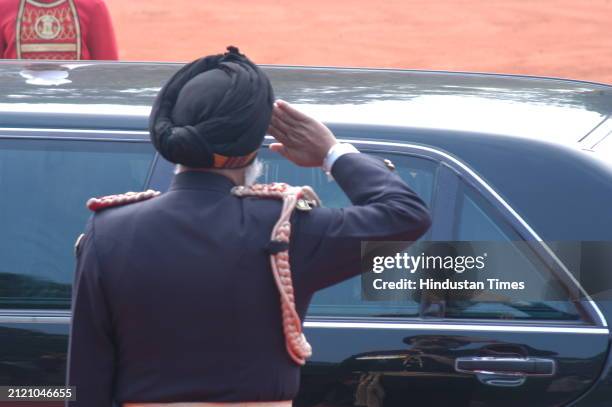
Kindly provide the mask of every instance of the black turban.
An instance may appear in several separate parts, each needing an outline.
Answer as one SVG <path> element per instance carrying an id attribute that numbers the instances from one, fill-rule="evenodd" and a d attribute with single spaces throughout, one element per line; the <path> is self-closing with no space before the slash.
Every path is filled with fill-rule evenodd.
<path id="1" fill-rule="evenodd" d="M 169 161 L 191 167 L 206 168 L 237 168 L 246 166 L 254 159 L 266 133 L 271 117 L 274 98 L 273 91 L 268 78 L 262 71 L 235 47 L 228 47 L 228 53 L 208 56 L 189 63 L 181 69 L 166 83 L 157 96 L 151 112 L 149 127 L 152 142 L 161 155 Z"/>

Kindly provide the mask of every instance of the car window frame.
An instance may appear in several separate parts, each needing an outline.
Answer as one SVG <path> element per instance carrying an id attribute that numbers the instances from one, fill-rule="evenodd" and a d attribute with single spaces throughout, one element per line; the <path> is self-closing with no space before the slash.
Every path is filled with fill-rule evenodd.
<path id="1" fill-rule="evenodd" d="M 585 291 L 564 264 L 521 216 L 484 178 L 457 157 L 443 150 L 429 146 L 407 142 L 368 140 L 344 138 L 339 138 L 340 142 L 353 143 L 360 151 L 381 154 L 401 154 L 437 160 L 456 176 L 457 182 L 462 181 L 474 188 L 477 193 L 490 204 L 517 234 L 544 260 L 547 265 L 553 265 L 552 270 L 555 276 L 567 291 L 570 296 L 570 300 L 576 305 L 581 316 L 581 321 L 538 320 L 522 321 L 487 319 L 467 319 L 456 318 L 444 320 L 452 324 L 463 321 L 483 323 L 492 323 L 496 325 L 519 324 L 568 325 L 608 327 L 607 321 L 598 306 Z M 440 201 L 450 201 L 455 208 L 457 195 L 453 189 L 454 196 L 447 196 Z M 440 207 L 434 206 L 432 213 L 434 220 L 439 214 Z M 432 233 L 431 239 L 435 240 L 442 235 Z M 405 318 L 408 321 L 415 318 Z"/>
<path id="2" fill-rule="evenodd" d="M 553 261 L 561 264 L 564 269 L 565 275 L 558 276 L 564 284 L 574 285 L 583 294 L 585 299 L 577 303 L 588 317 L 590 323 L 578 324 L 576 322 L 544 321 L 479 320 L 477 325 L 471 324 L 476 328 L 488 324 L 503 327 L 514 325 L 527 329 L 536 329 L 543 324 L 547 330 L 564 330 L 566 325 L 575 326 L 579 329 L 598 329 L 590 326 L 603 327 L 609 332 L 607 321 L 596 303 L 592 300 L 562 263 L 514 209 L 481 177 L 472 169 L 458 158 L 440 149 L 413 143 L 356 139 L 341 137 L 338 141 L 352 143 L 365 152 L 390 153 L 417 156 L 438 161 L 446 168 L 471 185 L 496 208 L 501 211 L 521 236 L 525 236 L 542 246 L 541 250 L 550 256 Z M 0 128 L 0 138 L 69 139 L 84 141 L 109 141 L 150 143 L 148 131 L 125 131 L 121 130 L 73 129 Z M 70 319 L 70 310 L 0 310 L 0 322 L 29 323 L 68 323 Z M 425 322 L 421 319 L 409 318 L 315 317 L 306 317 L 304 325 L 313 327 L 330 322 L 361 323 L 365 321 L 379 324 L 408 322 L 418 322 L 427 325 L 441 323 L 447 327 L 469 326 L 458 319 Z M 163 183 L 172 178 L 172 172 L 167 169 L 173 166 L 155 154 L 145 184 L 146 189 L 155 181 Z M 267 148 L 274 138 L 266 136 L 262 148 Z M 437 215 L 435 207 L 433 216 Z M 551 325 L 565 325 L 560 327 Z M 472 323 L 473 319 L 466 322 Z"/>

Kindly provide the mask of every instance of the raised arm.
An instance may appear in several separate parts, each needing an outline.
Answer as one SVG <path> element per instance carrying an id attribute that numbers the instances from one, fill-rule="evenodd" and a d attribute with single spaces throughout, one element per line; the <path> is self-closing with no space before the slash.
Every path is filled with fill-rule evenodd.
<path id="1" fill-rule="evenodd" d="M 278 102 L 273 115 L 270 133 L 282 143 L 272 144 L 271 149 L 279 152 L 299 166 L 328 166 L 333 176 L 354 205 L 343 209 L 316 208 L 311 211 L 295 213 L 290 252 L 292 268 L 296 285 L 312 292 L 349 278 L 361 272 L 361 242 L 371 240 L 415 241 L 427 231 L 431 222 L 429 212 L 425 204 L 394 171 L 390 170 L 381 160 L 346 148 L 339 148 L 335 138 L 329 129 L 319 122 L 299 112 L 286 103 Z M 330 164 L 330 158 L 337 158 Z"/>

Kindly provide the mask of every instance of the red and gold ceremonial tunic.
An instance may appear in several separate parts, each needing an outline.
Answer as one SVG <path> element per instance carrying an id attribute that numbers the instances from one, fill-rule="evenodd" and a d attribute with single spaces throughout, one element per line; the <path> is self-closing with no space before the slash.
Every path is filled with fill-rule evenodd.
<path id="1" fill-rule="evenodd" d="M 114 60 L 118 59 L 115 37 L 109 12 L 103 0 L 0 0 L 0 58 L 11 59 L 86 60 Z"/>

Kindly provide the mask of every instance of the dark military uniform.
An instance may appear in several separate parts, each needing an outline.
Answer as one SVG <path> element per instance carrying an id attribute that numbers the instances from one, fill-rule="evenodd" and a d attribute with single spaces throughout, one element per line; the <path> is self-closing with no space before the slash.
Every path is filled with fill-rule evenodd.
<path id="1" fill-rule="evenodd" d="M 260 401 L 290 400 L 297 394 L 299 382 L 299 366 L 288 357 L 282 330 L 278 291 L 270 271 L 270 260 L 267 250 L 271 230 L 279 215 L 282 203 L 276 200 L 238 197 L 231 194 L 232 182 L 224 176 L 208 172 L 186 172 L 176 175 L 168 192 L 148 200 L 98 212 L 89 222 L 84 237 L 80 243 L 74 289 L 73 314 L 69 362 L 69 383 L 77 387 L 77 401 L 70 406 L 110 406 L 112 402 Z M 366 240 L 417 240 L 427 229 L 431 221 L 426 206 L 387 164 L 369 155 L 351 153 L 339 157 L 332 168 L 333 176 L 354 205 L 343 209 L 321 208 L 294 212 L 289 250 L 297 310 L 302 320 L 314 292 L 358 274 L 360 270 L 360 242 Z"/>

